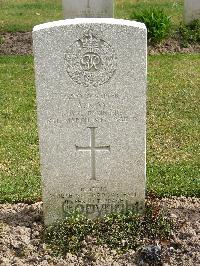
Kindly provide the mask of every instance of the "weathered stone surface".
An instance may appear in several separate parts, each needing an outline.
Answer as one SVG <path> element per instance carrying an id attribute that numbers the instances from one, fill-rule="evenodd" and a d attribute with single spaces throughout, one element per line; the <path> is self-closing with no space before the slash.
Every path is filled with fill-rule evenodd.
<path id="1" fill-rule="evenodd" d="M 113 17 L 113 0 L 66 0 L 62 0 L 64 16 L 65 19 L 82 17 L 89 18 L 106 18 Z"/>
<path id="2" fill-rule="evenodd" d="M 186 24 L 187 24 L 194 20 L 195 19 L 199 19 L 200 17 L 200 0 L 185 0 L 184 5 L 184 19 Z"/>
<path id="3" fill-rule="evenodd" d="M 143 206 L 145 195 L 145 172 L 146 99 L 146 30 L 145 25 L 137 22 L 111 19 L 74 19 L 43 24 L 35 27 L 33 33 L 36 75 L 39 132 L 44 206 L 45 214 L 45 222 L 49 224 L 73 211 L 79 211 L 91 218 L 104 215 L 109 213 L 130 210 L 140 210 Z"/>

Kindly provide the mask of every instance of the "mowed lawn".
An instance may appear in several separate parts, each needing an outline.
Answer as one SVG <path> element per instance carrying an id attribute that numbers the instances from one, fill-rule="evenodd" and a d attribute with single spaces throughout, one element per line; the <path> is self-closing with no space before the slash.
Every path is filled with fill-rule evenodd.
<path id="1" fill-rule="evenodd" d="M 200 196 L 200 155 L 199 151 L 200 121 L 200 109 L 199 105 L 200 91 L 200 77 L 199 54 L 188 55 L 178 54 L 176 55 L 161 55 L 149 57 L 148 76 L 148 120 L 147 143 L 147 191 L 161 197 L 166 196 L 180 195 L 191 196 Z M 0 63 L 0 180 L 0 202 L 18 202 L 22 201 L 29 202 L 35 201 L 41 199 L 41 188 L 40 181 L 38 140 L 36 120 L 36 106 L 34 80 L 33 56 L 0 56 Z"/>
<path id="2" fill-rule="evenodd" d="M 34 25 L 50 21 L 56 20 L 63 19 L 62 8 L 62 0 L 0 0 L 0 32 L 7 31 L 11 32 L 20 31 L 31 31 Z M 115 17 L 120 18 L 129 19 L 131 14 L 136 11 L 142 10 L 141 8 L 154 6 L 164 9 L 167 15 L 171 16 L 174 25 L 180 24 L 178 23 L 182 21 L 183 11 L 183 6 L 184 0 L 120 0 L 115 0 Z"/>
<path id="3" fill-rule="evenodd" d="M 38 145 L 38 141 L 36 121 L 35 91 L 34 82 L 33 57 L 25 56 L 1 56 L 0 59 L 0 201 L 7 201 L 36 200 L 41 193 L 40 188 L 40 181 Z"/>

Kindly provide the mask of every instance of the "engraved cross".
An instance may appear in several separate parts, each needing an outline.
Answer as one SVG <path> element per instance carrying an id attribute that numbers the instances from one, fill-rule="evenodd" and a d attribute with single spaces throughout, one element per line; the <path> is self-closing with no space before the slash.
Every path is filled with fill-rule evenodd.
<path id="1" fill-rule="evenodd" d="M 106 151 L 110 151 L 110 146 L 99 146 L 97 147 L 95 143 L 95 131 L 96 127 L 89 127 L 90 131 L 91 131 L 90 146 L 84 147 L 80 147 L 76 145 L 75 146 L 77 151 L 89 151 L 91 156 L 91 180 L 96 180 L 96 151 L 101 151 L 105 150 Z"/>

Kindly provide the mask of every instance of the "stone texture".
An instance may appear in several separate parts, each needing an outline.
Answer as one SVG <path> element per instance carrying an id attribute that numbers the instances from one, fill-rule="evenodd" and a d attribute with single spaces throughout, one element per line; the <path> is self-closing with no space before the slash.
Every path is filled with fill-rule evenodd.
<path id="1" fill-rule="evenodd" d="M 43 194 L 45 221 L 48 225 L 58 219 L 66 216 L 73 211 L 79 211 L 91 218 L 104 215 L 113 212 L 119 212 L 129 210 L 142 210 L 145 197 L 145 173 L 146 105 L 146 29 L 144 24 L 132 21 L 109 19 L 73 19 L 48 23 L 36 26 L 33 31 L 33 37 L 35 61 L 38 116 Z"/>
<path id="2" fill-rule="evenodd" d="M 184 19 L 186 24 L 187 24 L 194 20 L 195 19 L 200 19 L 200 0 L 185 0 L 184 5 Z"/>
<path id="3" fill-rule="evenodd" d="M 113 17 L 113 0 L 66 0 L 62 0 L 64 16 L 65 19 L 82 17 L 89 18 L 106 18 Z"/>

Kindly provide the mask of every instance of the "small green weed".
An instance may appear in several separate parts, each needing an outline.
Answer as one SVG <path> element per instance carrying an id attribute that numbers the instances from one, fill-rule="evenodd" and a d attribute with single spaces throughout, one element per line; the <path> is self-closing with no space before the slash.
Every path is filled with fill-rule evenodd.
<path id="1" fill-rule="evenodd" d="M 151 43 L 159 43 L 169 35 L 171 25 L 171 21 L 170 17 L 165 14 L 163 10 L 159 8 L 152 7 L 150 8 L 141 10 L 141 11 L 133 13 L 130 18 L 142 22 L 146 25 L 148 34 L 148 41 Z"/>
<path id="2" fill-rule="evenodd" d="M 181 24 L 179 31 L 181 39 L 182 44 L 184 47 L 188 47 L 189 44 L 200 43 L 200 19 L 199 19 L 191 22 L 190 24 L 186 25 Z"/>
<path id="3" fill-rule="evenodd" d="M 135 249 L 143 243 L 144 238 L 153 241 L 157 239 L 165 239 L 169 236 L 172 226 L 171 222 L 164 216 L 158 208 L 148 203 L 146 206 L 144 214 L 135 214 L 131 213 L 123 214 L 114 214 L 93 220 L 90 220 L 79 214 L 75 214 L 46 228 L 44 235 L 45 241 L 55 253 L 55 254 L 65 256 L 69 252 L 77 252 L 84 248 L 87 239 L 94 239 L 96 245 L 108 245 L 110 248 L 118 250 L 120 252 L 125 252 L 129 249 Z"/>

